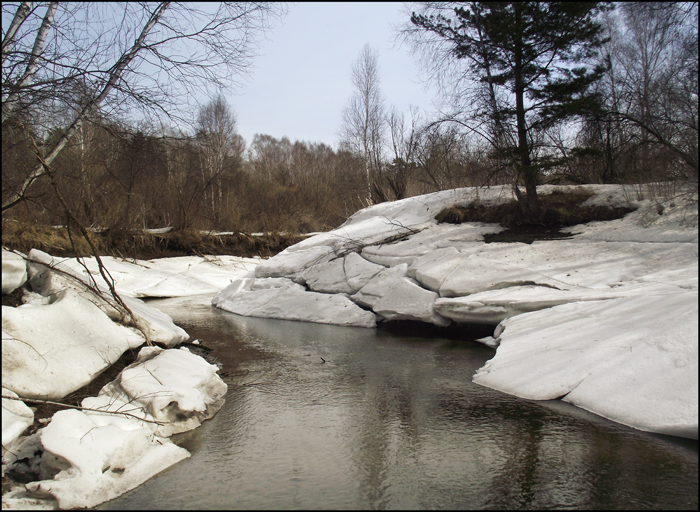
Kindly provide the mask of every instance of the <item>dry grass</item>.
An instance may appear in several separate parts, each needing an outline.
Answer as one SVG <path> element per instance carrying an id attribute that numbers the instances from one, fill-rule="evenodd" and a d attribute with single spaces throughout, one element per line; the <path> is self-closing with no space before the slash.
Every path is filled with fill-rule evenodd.
<path id="1" fill-rule="evenodd" d="M 163 234 L 147 234 L 139 232 L 109 230 L 101 233 L 90 233 L 90 239 L 101 255 L 145 259 L 175 256 L 202 255 L 206 254 L 269 257 L 302 240 L 304 236 L 276 233 L 270 233 L 258 236 L 241 233 L 229 235 L 217 235 L 207 234 L 197 230 L 184 230 Z M 66 229 L 7 220 L 3 220 L 2 233 L 2 243 L 4 247 L 26 253 L 34 247 L 55 256 L 62 257 L 91 256 L 90 248 L 82 236 L 77 231 L 71 232 L 75 248 L 72 246 Z"/>
<path id="2" fill-rule="evenodd" d="M 459 224 L 465 222 L 473 222 L 496 223 L 506 228 L 517 228 L 527 226 L 540 226 L 550 228 L 557 228 L 595 221 L 606 221 L 620 218 L 635 210 L 631 208 L 611 208 L 604 206 L 596 206 L 580 207 L 593 193 L 587 192 L 556 190 L 549 194 L 539 196 L 542 209 L 542 214 L 535 220 L 527 219 L 523 216 L 520 205 L 517 201 L 486 207 L 478 202 L 472 203 L 464 207 L 451 207 L 440 212 L 435 218 L 440 222 Z"/>
<path id="3" fill-rule="evenodd" d="M 2 224 L 2 243 L 4 247 L 17 250 L 26 254 L 34 247 L 55 256 L 88 256 L 92 254 L 89 246 L 78 230 L 71 230 L 70 237 L 66 228 L 35 224 L 3 219 Z M 103 241 L 97 233 L 90 235 L 91 241 L 99 251 L 104 250 Z M 72 238 L 74 246 L 70 243 Z"/>

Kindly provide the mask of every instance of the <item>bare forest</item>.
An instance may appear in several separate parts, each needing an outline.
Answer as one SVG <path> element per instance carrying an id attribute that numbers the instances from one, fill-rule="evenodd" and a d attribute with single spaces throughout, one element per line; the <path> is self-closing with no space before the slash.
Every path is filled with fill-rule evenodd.
<path id="1" fill-rule="evenodd" d="M 597 52 L 583 56 L 597 61 L 586 90 L 597 106 L 559 118 L 525 117 L 520 133 L 505 72 L 491 80 L 498 54 L 494 36 L 487 41 L 479 26 L 481 3 L 423 4 L 413 7 L 400 34 L 443 91 L 443 109 L 437 113 L 398 112 L 382 94 L 376 51 L 367 46 L 350 69 L 355 95 L 337 109 L 344 112 L 338 146 L 259 134 L 247 142 L 238 133 L 236 109 L 220 92 L 236 85 L 254 57 L 255 40 L 284 9 L 276 4 L 252 3 L 221 4 L 214 12 L 200 12 L 200 4 L 80 4 L 3 2 L 2 77 L 2 166 L 3 234 L 11 223 L 53 226 L 75 224 L 94 231 L 125 232 L 171 227 L 176 231 L 197 230 L 304 233 L 332 229 L 366 205 L 457 187 L 509 184 L 527 186 L 528 175 L 538 184 L 605 183 L 693 183 L 698 190 L 698 17 L 696 3 L 640 3 L 602 4 L 589 19 L 599 27 Z M 446 33 L 439 16 L 474 21 L 474 32 Z M 540 95 L 545 107 L 554 105 L 544 86 L 527 100 L 534 109 Z M 483 59 L 458 54 L 465 45 L 484 49 Z M 119 18 L 119 30 L 107 23 Z"/>

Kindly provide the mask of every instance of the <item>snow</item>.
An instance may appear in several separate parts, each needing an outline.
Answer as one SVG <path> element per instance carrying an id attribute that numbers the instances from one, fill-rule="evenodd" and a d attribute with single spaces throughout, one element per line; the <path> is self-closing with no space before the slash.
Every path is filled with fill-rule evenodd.
<path id="1" fill-rule="evenodd" d="M 11 450 L 15 442 L 24 431 L 28 427 L 34 423 L 34 414 L 32 410 L 21 401 L 2 398 L 2 442 L 3 458 L 6 450 Z M 17 394 L 10 390 L 3 387 L 2 392 L 3 397 L 19 398 Z"/>
<path id="2" fill-rule="evenodd" d="M 391 268 L 383 270 L 377 274 L 350 299 L 362 306 L 371 308 L 375 313 L 388 320 L 414 320 L 444 326 L 451 322 L 434 312 L 434 304 L 438 295 L 417 285 L 414 280 L 406 278 L 408 266 L 405 262 Z"/>
<path id="3" fill-rule="evenodd" d="M 95 259 L 83 259 L 86 269 L 74 259 L 60 259 L 33 249 L 26 259 L 3 250 L 3 271 L 13 288 L 27 280 L 21 307 L 2 307 L 3 453 L 3 474 L 12 467 L 39 474 L 41 479 L 3 494 L 3 508 L 90 508 L 126 492 L 190 454 L 170 441 L 170 435 L 194 429 L 221 409 L 227 387 L 217 374 L 218 368 L 185 349 L 142 347 L 137 360 L 93 397 L 82 400 L 82 410 L 61 410 L 53 416 L 47 426 L 28 436 L 20 436 L 34 421 L 34 412 L 15 397 L 59 399 L 89 383 L 128 350 L 142 346 L 147 339 L 172 347 L 190 338 L 184 330 L 174 324 L 170 317 L 130 294 L 146 296 L 214 294 L 237 277 L 250 274 L 260 258 L 237 258 L 233 257 L 171 258 L 158 261 L 127 261 L 103 258 L 124 303 L 131 309 L 136 326 L 128 327 L 119 323 L 123 316 L 100 276 Z"/>
<path id="4" fill-rule="evenodd" d="M 372 278 L 385 267 L 370 262 L 353 252 L 344 257 L 310 267 L 303 272 L 302 278 L 310 290 L 325 293 L 338 293 L 353 294 L 359 291 Z"/>
<path id="5" fill-rule="evenodd" d="M 504 329 L 496 356 L 477 372 L 473 382 L 524 398 L 542 400 L 558 398 L 605 417 L 642 430 L 693 438 L 698 436 L 698 310 L 697 291 L 681 291 L 661 295 L 641 293 L 635 296 L 589 302 L 575 302 L 512 317 L 503 322 Z"/>
<path id="6" fill-rule="evenodd" d="M 117 293 L 137 298 L 152 297 L 176 297 L 218 292 L 237 278 L 255 269 L 261 258 L 245 258 L 230 256 L 219 256 L 163 258 L 155 260 L 122 260 L 107 256 L 100 258 L 114 282 Z M 101 287 L 106 287 L 106 283 L 100 274 L 95 258 L 83 258 L 84 267 L 75 258 L 61 259 L 54 259 L 54 264 L 87 282 L 93 278 Z M 29 255 L 38 254 L 35 250 Z"/>
<path id="7" fill-rule="evenodd" d="M 50 304 L 37 306 L 29 304 L 14 308 L 7 306 L 2 306 L 2 370 L 3 386 L 23 396 L 35 398 L 59 399 L 84 386 L 117 360 L 128 349 L 140 346 L 144 341 L 143 336 L 137 331 L 115 323 L 96 306 L 70 288 L 57 293 L 56 301 Z"/>
<path id="8" fill-rule="evenodd" d="M 304 287 L 286 278 L 243 278 L 233 283 L 213 298 L 212 305 L 240 315 L 264 317 L 362 327 L 376 327 L 375 314 L 359 307 L 343 294 L 329 294 L 305 291 Z"/>
<path id="9" fill-rule="evenodd" d="M 29 283 L 33 291 L 45 297 L 52 297 L 64 289 L 74 289 L 83 297 L 91 301 L 113 320 L 122 316 L 122 312 L 114 304 L 114 299 L 110 299 L 111 295 L 106 285 L 101 285 L 87 275 L 80 272 L 68 262 L 53 257 L 41 251 L 34 249 L 28 255 L 27 266 L 29 278 Z M 168 316 L 157 310 L 148 306 L 139 299 L 125 295 L 121 295 L 123 302 L 130 310 L 137 327 L 146 335 L 151 342 L 159 342 L 172 347 L 189 338 L 186 332 L 174 324 Z"/>
<path id="10" fill-rule="evenodd" d="M 495 348 L 495 355 L 473 376 L 476 383 L 520 397 L 539 400 L 560 399 L 617 422 L 642 430 L 698 439 L 698 255 L 697 204 L 678 199 L 633 200 L 624 186 L 590 185 L 564 188 L 594 192 L 588 204 L 640 207 L 622 219 L 571 227 L 572 239 L 523 243 L 484 243 L 482 235 L 500 231 L 500 226 L 476 223 L 458 225 L 438 224 L 433 217 L 445 208 L 475 201 L 492 205 L 512 198 L 508 187 L 456 189 L 377 205 L 359 211 L 335 230 L 310 237 L 267 260 L 218 256 L 132 260 L 102 258 L 118 292 L 133 314 L 136 327 L 125 327 L 93 259 L 61 259 L 33 249 L 26 264 L 21 256 L 3 250 L 3 293 L 24 286 L 24 306 L 3 308 L 3 448 L 3 471 L 24 461 L 42 480 L 4 494 L 2 507 L 92 507 L 133 488 L 189 454 L 169 441 L 169 435 L 195 428 L 220 409 L 226 389 L 214 366 L 177 345 L 189 336 L 166 315 L 142 302 L 139 297 L 213 296 L 212 305 L 238 314 L 372 328 L 381 321 L 416 320 L 441 326 L 457 321 L 493 324 L 495 333 L 478 341 Z M 26 437 L 20 436 L 33 421 L 32 409 L 11 397 L 61 397 L 88 383 L 127 350 L 144 344 L 144 334 L 170 348 L 143 347 L 136 361 L 95 396 L 83 399 L 84 410 L 65 410 L 55 414 L 49 425 Z M 540 187 L 540 194 L 551 193 L 556 187 Z"/>
<path id="11" fill-rule="evenodd" d="M 22 285 L 27 279 L 26 264 L 23 257 L 19 254 L 7 250 L 2 248 L 2 294 L 9 294 Z"/>
<path id="12" fill-rule="evenodd" d="M 255 269 L 255 277 L 262 278 L 271 278 L 292 276 L 300 273 L 310 266 L 329 261 L 334 258 L 334 251 L 332 247 L 322 246 L 314 246 L 306 248 L 302 250 L 291 249 L 305 242 L 302 242 L 284 250 L 268 260 L 261 262 Z M 322 237 L 325 235 L 318 235 Z"/>
<path id="13" fill-rule="evenodd" d="M 305 239 L 258 266 L 253 277 L 222 290 L 212 301 L 215 306 L 243 315 L 342 323 L 344 316 L 309 310 L 304 299 L 320 292 L 332 297 L 344 297 L 375 314 L 378 321 L 415 320 L 444 326 L 452 322 L 494 324 L 494 335 L 478 340 L 497 349 L 495 356 L 475 377 L 475 382 L 515 395 L 537 399 L 561 398 L 612 420 L 644 430 L 697 438 L 698 259 L 697 203 L 680 197 L 639 200 L 632 189 L 617 185 L 539 186 L 540 195 L 563 189 L 594 194 L 583 205 L 639 208 L 621 219 L 569 227 L 570 239 L 514 243 L 483 243 L 483 234 L 501 231 L 500 226 L 478 223 L 438 224 L 434 217 L 445 208 L 466 205 L 477 199 L 486 206 L 511 200 L 509 187 L 455 189 L 376 205 L 357 212 L 337 229 Z M 349 260 L 370 270 L 359 284 L 348 272 Z M 273 288 L 262 289 L 265 278 L 284 278 Z M 530 331 L 516 328 L 526 324 Z"/>
<path id="14" fill-rule="evenodd" d="M 218 368 L 198 356 L 191 354 L 186 348 L 165 350 L 155 347 L 144 347 L 140 352 L 136 363 L 123 370 L 115 380 L 105 386 L 99 394 L 118 399 L 123 403 L 142 408 L 155 420 L 164 423 L 155 430 L 157 434 L 164 437 L 190 430 L 199 426 L 201 422 L 213 416 L 223 405 L 223 396 L 228 388 L 216 373 Z"/>
<path id="15" fill-rule="evenodd" d="M 52 454 L 53 458 L 47 456 L 43 464 L 54 467 L 58 472 L 53 479 L 31 482 L 26 486 L 31 496 L 53 496 L 61 509 L 76 508 L 89 508 L 116 497 L 139 485 L 156 473 L 189 456 L 188 452 L 169 441 L 154 436 L 146 428 L 124 429 L 119 425 L 111 424 L 112 419 L 106 415 L 98 416 L 75 410 L 64 410 L 56 413 L 51 423 L 41 431 L 41 442 L 46 453 Z"/>
<path id="16" fill-rule="evenodd" d="M 87 397 L 81 403 L 83 410 L 66 409 L 55 413 L 49 424 L 34 435 L 12 445 L 13 453 L 3 459 L 3 468 L 26 458 L 41 476 L 41 480 L 32 482 L 3 496 L 3 506 L 27 506 L 31 499 L 46 500 L 37 504 L 45 508 L 56 500 L 60 508 L 89 508 L 116 497 L 141 484 L 155 474 L 189 456 L 188 451 L 173 444 L 168 437 L 197 427 L 220 409 L 227 386 L 216 373 L 217 367 L 192 354 L 186 349 L 162 349 L 155 347 L 143 347 L 135 362 L 120 373 L 119 377 L 105 386 L 96 397 Z M 16 423 L 28 420 L 27 414 L 20 411 L 6 421 L 7 399 L 3 399 L 3 436 L 14 436 L 19 428 Z"/>

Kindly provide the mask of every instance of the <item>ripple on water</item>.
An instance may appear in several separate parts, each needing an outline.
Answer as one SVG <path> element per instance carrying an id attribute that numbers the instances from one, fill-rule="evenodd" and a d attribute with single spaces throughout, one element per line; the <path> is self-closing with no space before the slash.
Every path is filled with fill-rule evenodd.
<path id="1" fill-rule="evenodd" d="M 493 356 L 493 350 L 478 344 L 365 329 L 241 317 L 207 308 L 186 308 L 185 321 L 166 309 L 189 333 L 201 337 L 230 371 L 226 403 L 217 415 L 194 431 L 178 437 L 176 441 L 192 452 L 192 457 L 163 472 L 135 490 L 100 507 L 105 509 L 232 508 L 431 508 L 697 508 L 698 443 L 638 432 L 560 402 L 532 402 L 472 384 L 472 374 Z"/>

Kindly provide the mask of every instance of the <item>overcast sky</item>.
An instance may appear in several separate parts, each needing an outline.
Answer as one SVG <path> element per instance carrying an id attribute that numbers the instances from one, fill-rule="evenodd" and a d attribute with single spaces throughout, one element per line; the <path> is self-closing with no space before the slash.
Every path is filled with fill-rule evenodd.
<path id="1" fill-rule="evenodd" d="M 393 105 L 408 115 L 409 105 L 414 105 L 423 111 L 431 111 L 434 92 L 426 90 L 420 79 L 420 70 L 407 45 L 394 42 L 396 31 L 393 27 L 404 24 L 408 19 L 403 10 L 403 3 L 383 2 L 349 3 L 322 2 L 290 4 L 287 15 L 278 21 L 262 43 L 250 77 L 236 93 L 225 93 L 228 101 L 238 116 L 239 132 L 249 145 L 256 133 L 267 134 L 279 138 L 286 136 L 292 141 L 321 142 L 337 148 L 343 110 L 353 92 L 350 75 L 353 62 L 357 59 L 364 45 L 368 43 L 379 52 L 380 87 L 384 96 L 387 110 Z"/>

